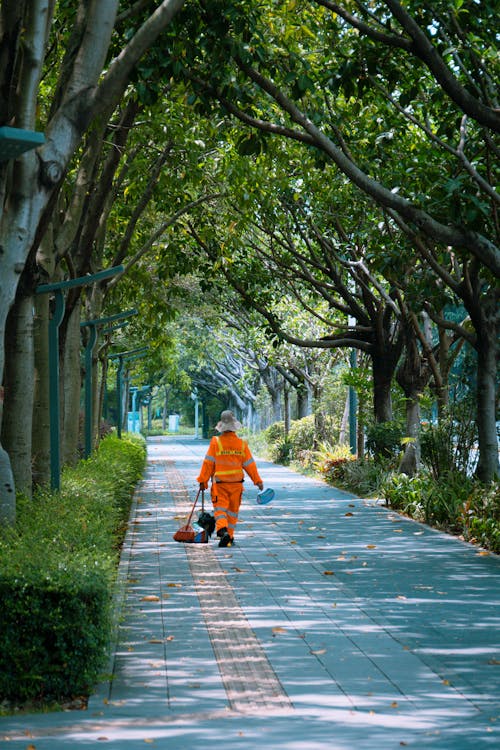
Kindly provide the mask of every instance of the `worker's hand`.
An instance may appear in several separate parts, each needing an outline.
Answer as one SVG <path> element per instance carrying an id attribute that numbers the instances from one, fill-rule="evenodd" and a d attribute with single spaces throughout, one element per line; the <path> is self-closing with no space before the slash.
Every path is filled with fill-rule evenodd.
<path id="1" fill-rule="evenodd" d="M 200 481 L 199 486 L 200 491 L 202 491 L 206 490 L 208 486 L 207 483 L 201 482 Z"/>
<path id="2" fill-rule="evenodd" d="M 260 481 L 257 485 L 258 488 L 261 492 L 264 488 L 264 484 L 261 482 Z"/>

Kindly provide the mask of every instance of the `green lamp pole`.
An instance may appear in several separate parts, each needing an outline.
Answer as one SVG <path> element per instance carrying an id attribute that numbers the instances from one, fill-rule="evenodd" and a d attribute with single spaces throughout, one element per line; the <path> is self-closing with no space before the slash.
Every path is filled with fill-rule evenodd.
<path id="1" fill-rule="evenodd" d="M 113 360 L 118 360 L 116 380 L 117 402 L 117 434 L 118 438 L 121 438 L 122 418 L 122 400 L 123 378 L 123 366 L 125 361 L 128 361 L 143 357 L 148 349 L 148 347 L 142 347 L 124 352 L 109 355 L 109 358 Z"/>
<path id="2" fill-rule="evenodd" d="M 85 458 L 90 457 L 92 450 L 93 399 L 93 352 L 97 339 L 98 327 L 110 323 L 130 317 L 138 314 L 138 310 L 134 309 L 128 311 L 97 319 L 81 322 L 80 327 L 87 327 L 89 330 L 88 340 L 85 349 L 85 403 L 84 409 L 85 427 L 84 454 Z"/>
<path id="3" fill-rule="evenodd" d="M 45 138 L 44 134 L 40 132 L 5 126 L 0 127 L 0 162 L 7 161 L 16 158 L 25 152 L 36 148 L 40 146 L 45 142 Z"/>
<path id="4" fill-rule="evenodd" d="M 63 319 L 65 310 L 65 301 L 63 290 L 81 286 L 87 286 L 123 272 L 124 266 L 117 266 L 94 274 L 65 281 L 41 285 L 36 288 L 36 294 L 54 293 L 55 303 L 54 312 L 49 322 L 49 400 L 50 422 L 50 453 L 51 475 L 51 487 L 56 490 L 60 490 L 60 474 L 61 470 L 60 455 L 60 414 L 59 391 L 59 327 Z"/>

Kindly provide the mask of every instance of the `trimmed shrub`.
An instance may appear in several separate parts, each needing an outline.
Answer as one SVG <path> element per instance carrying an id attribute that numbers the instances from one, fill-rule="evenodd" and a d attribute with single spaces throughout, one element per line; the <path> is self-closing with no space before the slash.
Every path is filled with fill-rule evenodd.
<path id="1" fill-rule="evenodd" d="M 17 701 L 61 701 L 88 694 L 104 665 L 111 632 L 111 605 L 116 567 L 134 488 L 143 471 L 145 462 L 144 439 L 119 439 L 110 435 L 104 439 L 92 457 L 63 472 L 60 493 L 39 490 L 31 501 L 19 497 L 17 526 L 0 538 L 0 700 Z"/>

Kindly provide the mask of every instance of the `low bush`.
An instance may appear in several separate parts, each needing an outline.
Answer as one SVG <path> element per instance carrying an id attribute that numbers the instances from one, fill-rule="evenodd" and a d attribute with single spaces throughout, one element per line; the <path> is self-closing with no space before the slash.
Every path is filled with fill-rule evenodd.
<path id="1" fill-rule="evenodd" d="M 313 414 L 300 419 L 291 421 L 291 423 L 288 437 L 290 441 L 294 458 L 299 457 L 302 452 L 310 450 L 314 447 L 315 437 L 315 419 Z"/>
<path id="2" fill-rule="evenodd" d="M 292 461 L 296 461 L 304 468 L 311 468 L 314 461 L 314 453 L 318 436 L 316 432 L 317 425 L 313 414 L 291 422 L 289 432 L 285 435 L 284 421 L 273 423 L 264 432 L 267 448 L 267 452 L 270 459 L 275 462 L 287 465 Z M 323 429 L 329 434 L 333 434 L 334 425 L 332 417 L 324 416 L 323 421 Z"/>
<path id="3" fill-rule="evenodd" d="M 389 472 L 388 466 L 385 462 L 368 457 L 364 458 L 347 461 L 339 467 L 338 478 L 338 486 L 362 497 L 368 497 L 379 496 L 381 492 L 381 488 Z"/>
<path id="4" fill-rule="evenodd" d="M 437 424 L 425 424 L 420 437 L 422 462 L 437 480 L 451 470 L 462 474 L 472 473 L 475 463 L 473 457 L 478 454 L 473 449 L 476 439 L 476 426 L 473 419 L 459 421 L 448 417 L 443 419 Z"/>
<path id="5" fill-rule="evenodd" d="M 122 440 L 109 434 L 92 457 L 63 472 L 60 492 L 38 491 L 32 501 L 19 497 L 16 527 L 4 533 L 0 540 L 0 700 L 13 702 L 62 701 L 89 693 L 105 661 L 111 633 L 111 605 L 115 573 L 134 488 L 143 471 L 145 462 L 145 447 L 143 438 L 128 436 Z"/>
<path id="6" fill-rule="evenodd" d="M 317 451 L 314 452 L 313 466 L 316 471 L 320 473 L 327 482 L 331 484 L 339 484 L 343 475 L 343 469 L 346 463 L 355 460 L 355 456 L 352 455 L 348 446 L 342 445 L 331 446 L 327 444 L 322 444 Z"/>
<path id="7" fill-rule="evenodd" d="M 267 445 L 271 446 L 279 440 L 285 437 L 285 426 L 283 421 L 279 421 L 272 424 L 264 430 L 264 435 Z"/>
<path id="8" fill-rule="evenodd" d="M 367 431 L 366 447 L 368 452 L 376 459 L 388 459 L 397 457 L 401 450 L 401 441 L 404 434 L 403 427 L 397 422 L 389 421 L 372 424 Z"/>
<path id="9" fill-rule="evenodd" d="M 382 488 L 382 494 L 391 507 L 415 519 L 435 527 L 458 535 L 467 541 L 480 544 L 496 553 L 500 553 L 500 486 L 498 482 L 486 485 L 461 473 L 450 472 L 436 479 L 431 475 L 423 472 L 412 477 L 395 473 L 389 476 Z"/>

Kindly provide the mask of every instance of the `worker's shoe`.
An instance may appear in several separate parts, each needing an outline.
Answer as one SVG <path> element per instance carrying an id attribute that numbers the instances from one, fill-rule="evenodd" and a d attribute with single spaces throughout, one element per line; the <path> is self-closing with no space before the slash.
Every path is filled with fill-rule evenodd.
<path id="1" fill-rule="evenodd" d="M 232 546 L 232 539 L 226 528 L 223 534 L 218 534 L 219 537 L 220 535 L 219 547 L 228 547 Z"/>

